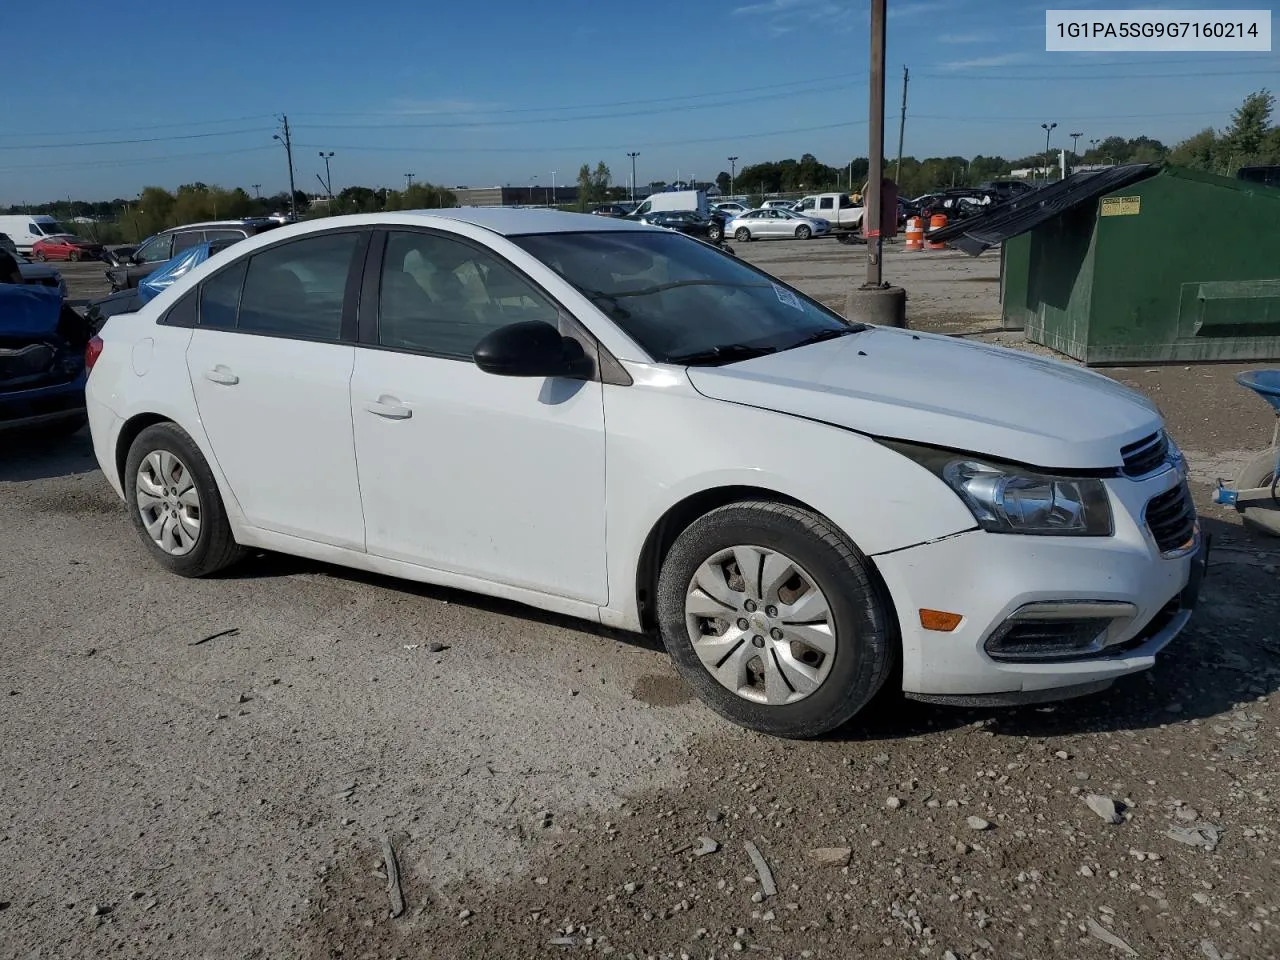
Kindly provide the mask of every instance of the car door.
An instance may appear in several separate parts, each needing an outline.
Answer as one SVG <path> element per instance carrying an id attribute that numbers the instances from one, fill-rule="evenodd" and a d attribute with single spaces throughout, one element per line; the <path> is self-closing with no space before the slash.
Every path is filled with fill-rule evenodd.
<path id="1" fill-rule="evenodd" d="M 535 284 L 487 247 L 450 233 L 394 230 L 375 234 L 361 300 L 361 334 L 351 386 L 356 453 L 369 553 L 480 579 L 592 603 L 606 603 L 603 396 L 600 380 L 539 379 L 495 376 L 482 372 L 471 360 L 473 348 L 485 334 L 513 322 L 539 320 L 558 325 L 573 324 Z"/>
<path id="2" fill-rule="evenodd" d="M 355 308 L 359 271 L 351 265 L 361 263 L 369 232 L 349 229 L 315 234 L 269 247 L 237 260 L 201 283 L 199 295 L 199 316 L 185 357 L 200 416 L 214 456 L 248 522 L 265 530 L 363 551 L 364 527 L 355 465 L 349 391 L 354 356 Z"/>
<path id="3" fill-rule="evenodd" d="M 139 282 L 152 272 L 161 264 L 172 258 L 173 233 L 163 233 L 152 238 L 141 246 L 133 255 L 127 267 L 127 288 L 136 288 Z"/>
<path id="4" fill-rule="evenodd" d="M 771 208 L 762 211 L 760 226 L 758 231 L 761 236 L 772 237 L 779 235 L 779 226 L 780 216 L 776 210 Z"/>

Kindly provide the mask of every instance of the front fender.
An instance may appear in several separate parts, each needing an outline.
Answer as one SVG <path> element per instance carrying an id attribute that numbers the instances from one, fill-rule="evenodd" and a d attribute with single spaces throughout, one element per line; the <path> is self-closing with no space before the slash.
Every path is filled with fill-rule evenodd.
<path id="1" fill-rule="evenodd" d="M 636 574 L 649 533 L 672 508 L 693 496 L 724 487 L 751 487 L 803 503 L 833 521 L 867 556 L 887 552 L 974 528 L 973 516 L 954 493 L 932 473 L 868 437 L 836 427 L 783 414 L 709 399 L 696 393 L 683 374 L 652 365 L 627 364 L 635 385 L 607 388 L 605 397 L 607 433 L 606 501 L 610 606 L 602 618 L 626 627 L 639 625 L 635 594 Z"/>

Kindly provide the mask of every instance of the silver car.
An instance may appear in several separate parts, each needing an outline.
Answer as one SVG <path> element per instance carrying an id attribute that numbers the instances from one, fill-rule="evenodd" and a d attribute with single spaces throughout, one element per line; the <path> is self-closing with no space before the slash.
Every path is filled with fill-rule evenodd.
<path id="1" fill-rule="evenodd" d="M 830 230 L 830 222 L 824 219 L 802 215 L 789 210 L 774 208 L 763 208 L 746 213 L 731 220 L 726 227 L 726 234 L 741 242 L 759 238 L 788 238 L 805 239 L 826 235 Z"/>

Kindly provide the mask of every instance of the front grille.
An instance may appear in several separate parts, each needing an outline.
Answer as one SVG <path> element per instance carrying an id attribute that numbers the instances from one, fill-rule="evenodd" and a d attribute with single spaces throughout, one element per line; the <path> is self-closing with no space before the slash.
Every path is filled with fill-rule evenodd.
<path id="1" fill-rule="evenodd" d="M 1122 447 L 1121 452 L 1124 473 L 1130 477 L 1141 477 L 1156 472 L 1167 460 L 1169 449 L 1168 439 L 1163 430 L 1140 440 Z"/>
<path id="2" fill-rule="evenodd" d="M 1186 546 L 1194 538 L 1196 527 L 1196 514 L 1189 487 L 1184 483 L 1154 498 L 1148 502 L 1145 512 L 1146 523 L 1161 552 L 1167 554 Z"/>

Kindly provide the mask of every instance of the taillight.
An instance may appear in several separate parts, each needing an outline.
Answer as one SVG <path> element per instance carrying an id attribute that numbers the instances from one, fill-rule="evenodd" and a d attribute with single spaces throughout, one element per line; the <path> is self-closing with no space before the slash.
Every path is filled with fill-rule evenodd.
<path id="1" fill-rule="evenodd" d="M 85 362 L 86 373 L 90 372 L 101 354 L 104 345 L 102 339 L 96 335 L 90 339 L 86 345 L 84 358 Z"/>

